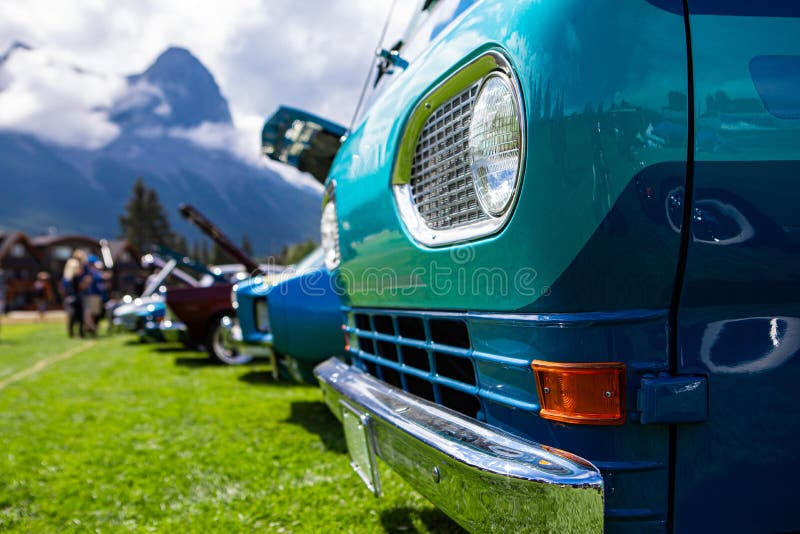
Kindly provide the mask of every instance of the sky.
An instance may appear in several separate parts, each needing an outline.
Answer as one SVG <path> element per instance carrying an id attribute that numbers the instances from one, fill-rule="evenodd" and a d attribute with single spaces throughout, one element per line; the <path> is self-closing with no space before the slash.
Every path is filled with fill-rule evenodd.
<path id="1" fill-rule="evenodd" d="M 69 0 L 3 0 L 0 4 L 0 53 L 16 40 L 34 47 L 35 52 L 7 67 L 16 75 L 14 84 L 0 78 L 0 119 L 0 128 L 10 125 L 55 137 L 56 142 L 97 148 L 115 135 L 98 109 L 119 97 L 124 75 L 144 71 L 164 49 L 173 45 L 187 48 L 212 72 L 229 103 L 237 129 L 232 135 L 221 135 L 212 128 L 206 132 L 208 138 L 220 138 L 240 153 L 257 154 L 258 133 L 266 117 L 282 104 L 302 108 L 347 126 L 351 119 L 374 52 L 393 0 Z M 397 0 L 386 42 L 397 41 L 418 0 Z M 80 67 L 89 73 L 73 71 L 69 65 Z"/>

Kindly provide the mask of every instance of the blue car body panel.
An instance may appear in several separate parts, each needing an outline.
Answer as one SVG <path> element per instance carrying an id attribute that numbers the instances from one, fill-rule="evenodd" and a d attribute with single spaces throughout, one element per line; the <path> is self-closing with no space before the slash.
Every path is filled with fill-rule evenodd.
<path id="1" fill-rule="evenodd" d="M 256 324 L 256 313 L 255 308 L 259 299 L 264 299 L 266 293 L 269 288 L 262 277 L 254 277 L 238 283 L 234 289 L 237 301 L 236 315 L 242 334 L 243 342 L 250 344 L 263 344 L 272 342 L 272 334 L 267 330 L 259 330 Z"/>
<path id="2" fill-rule="evenodd" d="M 344 346 L 344 338 L 341 328 L 342 320 L 341 301 L 332 284 L 332 280 L 327 269 L 319 268 L 301 274 L 283 281 L 274 286 L 268 294 L 268 303 L 274 338 L 274 347 L 279 354 L 288 355 L 305 364 L 309 369 L 330 355 L 341 353 Z"/>
<path id="3" fill-rule="evenodd" d="M 800 5 L 796 2 L 714 2 L 707 0 L 689 0 L 694 86 L 694 162 L 692 170 L 692 207 L 685 268 L 677 316 L 675 373 L 708 377 L 708 421 L 675 427 L 675 531 L 694 530 L 784 532 L 799 528 L 791 481 L 800 477 L 800 419 L 795 392 L 800 376 L 800 164 Z"/>
<path id="4" fill-rule="evenodd" d="M 313 381 L 312 368 L 331 354 L 342 354 L 344 345 L 344 336 L 341 328 L 342 320 L 341 302 L 329 272 L 321 267 L 309 268 L 301 264 L 293 274 L 293 267 L 280 279 L 272 282 L 264 277 L 255 277 L 236 285 L 237 315 L 244 342 L 251 344 L 270 344 L 288 367 L 293 377 L 307 381 Z M 259 300 L 266 300 L 269 314 L 269 329 L 259 330 L 256 323 L 256 305 Z"/>

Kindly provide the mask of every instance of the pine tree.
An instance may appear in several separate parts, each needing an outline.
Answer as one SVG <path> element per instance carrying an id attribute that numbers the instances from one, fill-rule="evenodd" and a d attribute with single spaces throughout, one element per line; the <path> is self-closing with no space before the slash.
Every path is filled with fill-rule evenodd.
<path id="1" fill-rule="evenodd" d="M 185 239 L 181 238 L 176 239 L 176 235 L 172 230 L 168 218 L 155 190 L 147 187 L 142 178 L 138 177 L 133 187 L 131 197 L 125 207 L 125 213 L 119 217 L 122 236 L 127 239 L 136 247 L 141 250 L 146 250 L 153 245 L 161 245 L 173 247 L 177 244 L 185 248 Z"/>
<path id="2" fill-rule="evenodd" d="M 191 258 L 195 260 L 196 261 L 202 261 L 201 254 L 200 244 L 199 242 L 195 240 L 192 244 L 191 254 Z"/>
<path id="3" fill-rule="evenodd" d="M 210 264 L 210 257 L 208 243 L 205 239 L 202 239 L 201 242 L 200 254 L 197 260 L 205 264 Z"/>
<path id="4" fill-rule="evenodd" d="M 173 233 L 173 248 L 178 252 L 184 255 L 189 255 L 189 248 L 188 243 L 185 237 L 181 234 Z"/>
<path id="5" fill-rule="evenodd" d="M 234 261 L 230 255 L 215 242 L 212 246 L 210 262 L 212 264 L 217 265 L 234 263 Z"/>
<path id="6" fill-rule="evenodd" d="M 244 234 L 242 240 L 242 244 L 241 248 L 244 253 L 251 257 L 253 256 L 253 247 L 251 242 L 247 234 Z"/>

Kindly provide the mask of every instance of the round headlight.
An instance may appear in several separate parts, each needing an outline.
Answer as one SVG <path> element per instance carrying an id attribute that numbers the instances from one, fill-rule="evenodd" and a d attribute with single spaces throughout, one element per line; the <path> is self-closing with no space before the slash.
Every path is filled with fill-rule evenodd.
<path id="1" fill-rule="evenodd" d="M 509 207 L 517 189 L 522 149 L 522 138 L 521 117 L 515 90 L 511 80 L 498 73 L 490 76 L 485 80 L 476 98 L 469 129 L 469 151 L 471 159 L 471 171 L 479 203 L 486 213 L 495 217 L 501 216 Z"/>
<path id="2" fill-rule="evenodd" d="M 338 242 L 338 224 L 334 201 L 330 200 L 323 209 L 321 219 L 321 245 L 325 253 L 324 259 L 326 267 L 331 270 L 338 266 L 340 262 Z"/>

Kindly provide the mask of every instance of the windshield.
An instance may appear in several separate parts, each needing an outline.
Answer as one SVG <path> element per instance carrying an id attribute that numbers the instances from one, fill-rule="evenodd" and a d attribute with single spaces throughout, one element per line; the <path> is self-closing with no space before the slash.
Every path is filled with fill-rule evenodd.
<path id="1" fill-rule="evenodd" d="M 298 274 L 321 267 L 324 262 L 324 249 L 321 247 L 317 247 L 295 266 L 294 270 Z"/>
<path id="2" fill-rule="evenodd" d="M 422 18 L 430 0 L 406 1 L 395 2 L 388 16 L 385 35 L 382 35 L 376 51 L 397 49 L 402 51 L 402 46 L 406 37 L 419 23 L 420 18 Z M 365 112 L 387 84 L 379 82 L 377 68 L 380 61 L 375 55 L 375 51 L 367 51 L 371 56 L 367 82 L 364 88 L 365 93 L 361 96 L 365 97 L 356 110 L 353 122 L 355 124 L 362 120 Z"/>

